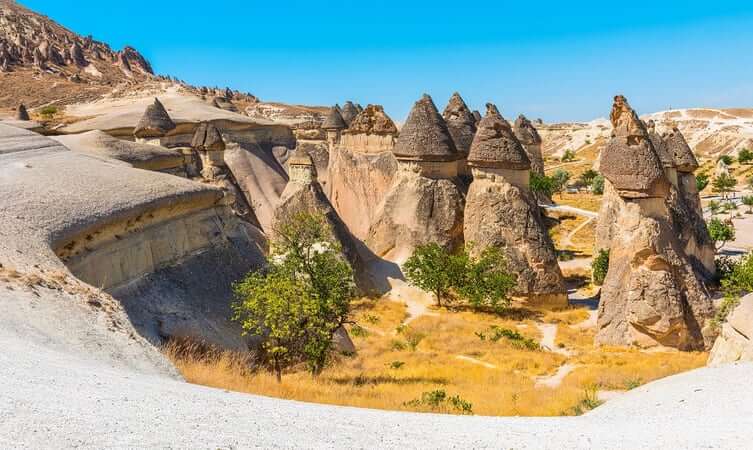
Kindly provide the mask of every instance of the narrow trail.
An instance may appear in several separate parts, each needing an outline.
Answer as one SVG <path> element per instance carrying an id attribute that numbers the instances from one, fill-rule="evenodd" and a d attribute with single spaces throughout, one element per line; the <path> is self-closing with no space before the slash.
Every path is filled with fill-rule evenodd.
<path id="1" fill-rule="evenodd" d="M 564 237 L 560 245 L 563 247 L 575 246 L 572 242 L 572 238 L 579 232 L 595 220 L 595 217 L 590 217 L 585 221 L 574 229 Z"/>
<path id="2" fill-rule="evenodd" d="M 433 296 L 411 285 L 404 280 L 394 279 L 390 279 L 392 288 L 386 297 L 397 302 L 401 302 L 406 304 L 408 316 L 402 325 L 406 325 L 419 318 L 426 315 L 431 316 L 438 316 L 438 313 L 429 311 L 429 308 L 434 302 Z"/>
<path id="3" fill-rule="evenodd" d="M 555 374 L 551 376 L 544 376 L 536 378 L 535 386 L 537 387 L 556 388 L 560 386 L 565 377 L 575 370 L 578 366 L 574 364 L 564 364 L 560 366 Z"/>
<path id="4" fill-rule="evenodd" d="M 540 343 L 543 349 L 551 352 L 560 354 L 568 357 L 573 355 L 574 353 L 570 350 L 556 346 L 555 342 L 558 326 L 555 324 L 537 324 L 536 326 L 542 334 L 542 338 Z"/>
<path id="5" fill-rule="evenodd" d="M 487 368 L 492 369 L 496 369 L 497 367 L 498 366 L 474 358 L 463 355 L 456 355 L 456 359 L 468 362 L 473 364 L 480 365 Z"/>

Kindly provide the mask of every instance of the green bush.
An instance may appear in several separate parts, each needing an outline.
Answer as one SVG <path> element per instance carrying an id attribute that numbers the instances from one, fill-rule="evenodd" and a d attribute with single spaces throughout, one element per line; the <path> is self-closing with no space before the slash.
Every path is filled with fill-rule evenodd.
<path id="1" fill-rule="evenodd" d="M 574 151 L 570 150 L 566 150 L 561 158 L 561 162 L 570 162 L 575 161 L 576 157 L 576 155 Z"/>
<path id="2" fill-rule="evenodd" d="M 734 225 L 731 220 L 727 220 L 723 221 L 716 217 L 712 217 L 707 224 L 708 231 L 711 238 L 715 243 L 717 250 L 721 249 L 726 243 L 726 242 L 734 240 L 736 235 Z"/>
<path id="3" fill-rule="evenodd" d="M 741 149 L 738 155 L 738 160 L 741 164 L 745 164 L 750 163 L 753 159 L 753 151 L 752 151 L 748 149 Z"/>
<path id="4" fill-rule="evenodd" d="M 453 411 L 462 414 L 473 415 L 472 404 L 457 395 L 449 398 L 445 390 L 435 390 L 422 393 L 421 397 L 404 403 L 404 406 L 413 407 L 427 407 L 437 412 Z"/>
<path id="5" fill-rule="evenodd" d="M 603 284 L 608 272 L 609 264 L 609 250 L 601 249 L 593 260 L 592 265 L 592 280 L 595 285 L 600 286 Z"/>
<path id="6" fill-rule="evenodd" d="M 514 330 L 497 326 L 491 326 L 486 333 L 480 332 L 474 333 L 483 341 L 487 339 L 495 343 L 504 338 L 514 347 L 525 350 L 537 351 L 541 349 L 540 344 L 534 340 L 526 337 Z"/>
<path id="7" fill-rule="evenodd" d="M 604 187 L 605 179 L 602 175 L 597 175 L 594 179 L 591 185 L 592 189 L 592 193 L 596 195 L 603 195 L 604 191 Z"/>
<path id="8" fill-rule="evenodd" d="M 554 192 L 554 182 L 552 178 L 545 175 L 540 175 L 536 173 L 531 171 L 530 176 L 529 186 L 532 192 L 543 195 L 547 197 L 551 197 Z"/>
<path id="9" fill-rule="evenodd" d="M 710 181 L 709 176 L 706 174 L 700 174 L 696 175 L 696 185 L 697 189 L 699 192 L 706 188 L 708 185 Z"/>
<path id="10" fill-rule="evenodd" d="M 726 165 L 730 165 L 734 162 L 734 158 L 732 156 L 728 155 L 722 155 L 716 160 L 719 161 L 723 161 Z"/>
<path id="11" fill-rule="evenodd" d="M 49 105 L 42 108 L 41 108 L 39 112 L 41 116 L 47 119 L 51 119 L 57 114 L 59 110 L 57 106 L 51 105 Z"/>

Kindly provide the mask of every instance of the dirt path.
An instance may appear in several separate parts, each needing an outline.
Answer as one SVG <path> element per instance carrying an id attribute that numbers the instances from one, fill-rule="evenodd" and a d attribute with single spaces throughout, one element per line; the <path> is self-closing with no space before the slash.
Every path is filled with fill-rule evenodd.
<path id="1" fill-rule="evenodd" d="M 480 360 L 475 358 L 470 357 L 463 355 L 456 355 L 456 359 L 468 362 L 474 364 L 480 365 L 487 368 L 491 369 L 495 369 L 498 367 L 494 365 Z"/>
<path id="2" fill-rule="evenodd" d="M 561 247 L 570 247 L 575 245 L 572 242 L 572 238 L 579 232 L 588 225 L 595 220 L 595 217 L 589 217 L 589 218 L 565 236 L 560 243 Z"/>
<path id="3" fill-rule="evenodd" d="M 403 280 L 395 279 L 391 279 L 392 290 L 386 296 L 390 299 L 397 302 L 401 302 L 406 304 L 408 316 L 402 324 L 406 325 L 424 315 L 437 316 L 438 313 L 429 311 L 429 307 L 435 303 L 432 295 L 425 292 L 420 289 L 413 286 Z"/>
<path id="4" fill-rule="evenodd" d="M 561 384 L 565 377 L 577 368 L 577 365 L 571 364 L 564 364 L 559 367 L 557 371 L 554 375 L 550 376 L 537 377 L 536 379 L 535 386 L 538 387 L 557 388 Z"/>
<path id="5" fill-rule="evenodd" d="M 573 351 L 556 346 L 555 342 L 558 326 L 555 324 L 537 324 L 536 326 L 542 334 L 542 338 L 540 342 L 543 349 L 551 352 L 560 354 L 568 357 L 573 355 Z"/>

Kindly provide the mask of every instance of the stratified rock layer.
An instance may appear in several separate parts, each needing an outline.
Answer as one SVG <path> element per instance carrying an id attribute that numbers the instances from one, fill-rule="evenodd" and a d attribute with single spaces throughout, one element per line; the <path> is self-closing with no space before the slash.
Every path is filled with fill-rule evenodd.
<path id="1" fill-rule="evenodd" d="M 740 303 L 729 315 L 726 321 L 722 326 L 721 332 L 714 345 L 709 358 L 708 365 L 716 366 L 740 361 L 753 362 L 753 293 L 741 299 Z"/>

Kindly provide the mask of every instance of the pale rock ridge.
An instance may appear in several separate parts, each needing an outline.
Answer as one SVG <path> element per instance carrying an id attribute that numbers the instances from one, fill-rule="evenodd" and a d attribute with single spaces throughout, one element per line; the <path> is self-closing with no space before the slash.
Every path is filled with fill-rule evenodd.
<path id="1" fill-rule="evenodd" d="M 704 349 L 710 344 L 711 331 L 706 325 L 713 312 L 713 305 L 704 287 L 696 275 L 690 259 L 685 252 L 685 246 L 676 233 L 667 202 L 670 186 L 645 128 L 623 96 L 616 96 L 610 117 L 614 127 L 613 137 L 604 149 L 601 159 L 601 171 L 614 187 L 622 202 L 613 215 L 609 268 L 602 290 L 598 314 L 597 343 L 611 345 L 666 346 L 685 350 Z"/>
<path id="2" fill-rule="evenodd" d="M 708 365 L 712 366 L 716 366 L 743 361 L 753 362 L 753 294 L 749 294 L 741 299 L 739 305 L 730 313 L 722 327 L 720 335 L 717 339 L 711 351 L 709 358 Z"/>
<path id="3" fill-rule="evenodd" d="M 488 104 L 487 114 L 481 121 L 470 151 L 468 162 L 474 176 L 467 195 L 464 224 L 464 236 L 466 243 L 472 245 L 471 252 L 477 254 L 490 246 L 502 249 L 507 259 L 508 269 L 518 278 L 514 294 L 528 297 L 530 303 L 562 306 L 567 305 L 567 292 L 558 263 L 554 246 L 548 234 L 541 211 L 534 196 L 528 187 L 529 165 L 525 151 L 508 124 L 493 105 Z"/>

